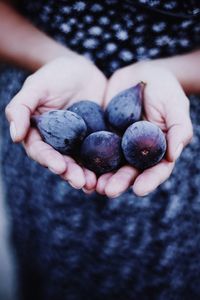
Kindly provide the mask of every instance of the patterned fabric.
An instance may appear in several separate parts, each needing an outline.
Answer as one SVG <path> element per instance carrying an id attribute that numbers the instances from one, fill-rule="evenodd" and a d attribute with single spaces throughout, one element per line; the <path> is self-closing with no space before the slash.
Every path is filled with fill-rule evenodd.
<path id="1" fill-rule="evenodd" d="M 41 300 L 125 300 L 187 300 L 200 298 L 200 163 L 199 159 L 200 147 L 200 103 L 198 97 L 191 97 L 191 115 L 194 127 L 194 139 L 190 146 L 186 148 L 177 163 L 172 176 L 158 189 L 145 198 L 135 197 L 130 190 L 113 201 L 95 194 L 88 196 L 81 192 L 73 189 L 59 178 L 29 159 L 26 155 L 21 145 L 12 144 L 9 135 L 8 125 L 4 115 L 5 106 L 19 89 L 28 74 L 24 70 L 3 66 L 0 73 L 0 124 L 3 141 L 0 151 L 5 189 L 13 224 L 12 240 L 18 257 L 19 291 L 20 300 L 34 299 Z M 200 25 L 197 19 L 170 17 L 148 9 L 151 6 L 176 13 L 188 13 L 178 1 L 117 1 L 113 0 L 99 1 L 39 1 L 19 1 L 18 9 L 40 28 L 60 42 L 81 53 L 88 56 L 108 75 L 120 67 L 141 59 L 148 59 L 172 55 L 189 51 L 199 46 L 200 38 Z M 199 1 L 193 1 L 199 9 Z M 181 1 L 182 5 L 188 1 Z"/>
<path id="2" fill-rule="evenodd" d="M 50 35 L 60 42 L 74 50 L 87 56 L 93 60 L 101 70 L 103 70 L 107 75 L 111 75 L 116 69 L 139 60 L 161 57 L 187 52 L 200 45 L 200 19 L 167 17 L 161 13 L 155 13 L 138 5 L 139 2 L 144 3 L 148 2 L 149 6 L 162 9 L 167 11 L 167 9 L 176 13 L 187 13 L 182 8 L 186 7 L 177 1 L 164 1 L 165 5 L 157 5 L 162 1 L 120 1 L 116 0 L 96 1 L 59 1 L 49 0 L 48 2 L 44 1 L 31 1 L 22 5 L 21 11 L 26 15 L 30 15 L 33 22 Z M 198 6 L 200 9 L 200 2 L 197 0 Z M 176 7 L 171 3 L 177 3 Z"/>
<path id="3" fill-rule="evenodd" d="M 194 16 L 194 17 L 200 12 L 199 1 L 197 0 L 188 0 L 178 1 L 170 0 L 172 1 L 148 0 L 138 0 L 139 3 L 143 5 L 143 4 L 152 8 L 157 9 L 166 13 L 170 13 L 179 15 L 180 16 L 184 16 L 189 17 Z M 130 0 L 129 3 L 131 2 Z"/>

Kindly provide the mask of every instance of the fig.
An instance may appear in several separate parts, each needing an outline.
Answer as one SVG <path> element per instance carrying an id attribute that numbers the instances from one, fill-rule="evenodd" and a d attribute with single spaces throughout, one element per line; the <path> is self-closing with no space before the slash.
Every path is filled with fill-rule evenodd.
<path id="1" fill-rule="evenodd" d="M 123 159 L 123 155 L 121 147 L 121 138 L 114 133 L 106 131 L 100 131 L 91 134 L 87 136 L 84 140 L 82 144 L 80 154 L 81 152 L 81 160 L 84 166 L 89 169 L 93 171 L 98 175 L 109 172 L 113 170 L 118 169 L 121 164 Z"/>
<path id="2" fill-rule="evenodd" d="M 123 133 L 127 128 L 129 126 L 135 122 L 140 120 L 141 119 L 142 109 L 142 96 L 143 92 L 144 84 L 145 83 L 141 82 L 136 85 L 119 93 L 113 98 L 111 100 L 107 107 L 105 114 L 107 121 L 111 127 L 112 128 L 117 132 Z"/>
<path id="3" fill-rule="evenodd" d="M 162 159 L 165 154 L 166 150 L 166 141 L 165 136 L 161 129 L 156 125 L 150 122 L 146 121 L 138 121 L 127 128 L 122 138 L 122 148 L 125 158 L 129 164 L 133 166 L 138 169 L 143 170 L 151 167 L 158 163 Z"/>
<path id="4" fill-rule="evenodd" d="M 86 124 L 88 129 L 87 132 L 87 134 L 93 133 L 94 132 L 106 130 L 106 126 L 104 116 L 104 112 L 102 108 L 96 103 L 92 101 L 87 100 L 83 100 L 73 104 L 73 105 L 68 108 L 68 110 L 76 113 L 80 116 L 82 117 Z"/>
<path id="5" fill-rule="evenodd" d="M 61 153 L 67 155 L 73 155 L 74 151 L 75 153 L 86 135 L 87 131 L 87 127 L 83 119 L 77 114 L 70 111 L 64 110 L 54 110 L 45 113 L 41 115 L 32 117 L 32 124 L 36 126 L 43 140 L 50 145 L 55 149 Z"/>

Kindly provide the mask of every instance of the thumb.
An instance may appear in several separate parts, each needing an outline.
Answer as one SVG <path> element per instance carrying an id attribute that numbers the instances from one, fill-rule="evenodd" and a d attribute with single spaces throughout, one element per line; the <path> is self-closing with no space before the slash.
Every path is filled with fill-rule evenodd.
<path id="1" fill-rule="evenodd" d="M 38 104 L 39 98 L 35 91 L 32 90 L 29 86 L 25 84 L 22 88 L 11 101 L 7 106 L 5 111 L 6 115 L 7 118 L 10 124 L 10 132 L 13 142 L 21 142 L 25 137 L 29 129 L 30 125 L 30 117 L 31 115 L 35 110 Z"/>
<path id="2" fill-rule="evenodd" d="M 190 109 L 185 109 L 181 108 L 179 109 L 174 109 L 167 113 L 166 122 L 168 130 L 167 137 L 168 145 L 168 149 L 167 156 L 168 160 L 172 162 L 176 160 L 180 155 L 184 147 L 191 141 L 193 134 L 192 124 L 190 119 L 189 110 Z"/>

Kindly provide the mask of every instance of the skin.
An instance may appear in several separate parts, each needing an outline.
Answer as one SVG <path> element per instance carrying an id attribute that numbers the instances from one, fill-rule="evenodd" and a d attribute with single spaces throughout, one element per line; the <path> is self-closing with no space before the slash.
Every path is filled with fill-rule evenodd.
<path id="1" fill-rule="evenodd" d="M 164 160 L 155 166 L 146 170 L 140 174 L 137 170 L 129 166 L 124 167 L 112 174 L 107 181 L 107 174 L 101 176 L 98 180 L 97 189 L 99 193 L 108 195 L 110 197 L 115 197 L 119 195 L 132 184 L 134 193 L 140 196 L 144 196 L 152 191 L 170 176 L 174 166 L 174 162 L 178 159 L 183 149 L 190 141 L 192 137 L 192 126 L 189 114 L 189 102 L 181 86 L 174 75 L 166 69 L 158 66 L 153 62 L 141 62 L 121 69 L 114 74 L 109 81 L 106 95 L 105 106 L 114 95 L 124 89 L 128 88 L 142 80 L 146 83 L 144 90 L 144 102 L 143 104 L 145 113 L 143 118 L 159 126 L 166 134 L 168 146 L 167 155 L 167 160 Z"/>
<path id="2" fill-rule="evenodd" d="M 149 193 L 169 177 L 173 169 L 176 160 L 180 155 L 184 147 L 188 144 L 192 137 L 192 127 L 189 115 L 189 102 L 185 93 L 200 93 L 200 51 L 193 52 L 185 55 L 164 59 L 136 63 L 116 71 L 108 81 L 104 75 L 95 65 L 83 57 L 62 46 L 31 25 L 26 19 L 21 16 L 10 6 L 0 0 L 0 59 L 27 69 L 33 72 L 26 80 L 20 91 L 10 102 L 6 108 L 6 115 L 10 125 L 11 138 L 15 142 L 22 142 L 28 156 L 49 169 L 78 189 L 82 188 L 84 192 L 89 193 L 95 191 L 113 198 L 124 192 L 131 185 L 135 194 L 143 196 Z M 62 155 L 42 141 L 38 133 L 35 129 L 30 128 L 30 114 L 39 114 L 54 109 L 62 109 L 81 99 L 96 100 L 101 106 L 106 106 L 113 96 L 124 89 L 128 88 L 142 80 L 146 82 L 144 97 L 145 118 L 161 127 L 165 131 L 168 143 L 167 159 L 140 174 L 133 168 L 129 166 L 124 166 L 116 172 L 103 175 L 97 180 L 94 173 L 77 165 L 72 158 Z M 24 42 L 18 43 L 19 39 Z"/>
<path id="3" fill-rule="evenodd" d="M 69 59 L 65 57 L 58 58 L 46 64 L 35 73 L 28 77 L 19 93 L 14 97 L 6 109 L 6 114 L 8 119 L 11 124 L 11 136 L 14 142 L 23 142 L 24 147 L 28 156 L 49 169 L 56 174 L 60 175 L 63 179 L 68 181 L 74 187 L 78 189 L 83 187 L 88 188 L 96 186 L 96 177 L 94 173 L 81 167 L 70 157 L 62 155 L 47 144 L 43 142 L 39 134 L 36 129 L 30 127 L 30 118 L 31 114 L 40 114 L 50 110 L 59 109 L 63 109 L 70 105 L 79 99 L 96 99 L 97 102 L 101 102 L 106 81 L 102 73 L 92 64 L 88 61 L 75 55 L 75 57 Z"/>

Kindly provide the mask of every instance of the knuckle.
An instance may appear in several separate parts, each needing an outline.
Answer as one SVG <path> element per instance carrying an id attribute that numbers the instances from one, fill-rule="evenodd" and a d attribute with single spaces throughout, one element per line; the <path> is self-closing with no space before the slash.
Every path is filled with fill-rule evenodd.
<path id="1" fill-rule="evenodd" d="M 122 78 L 124 75 L 124 73 L 122 69 L 118 69 L 118 71 L 117 69 L 111 77 L 110 80 L 111 83 L 116 81 L 117 80 L 123 79 Z"/>
<path id="2" fill-rule="evenodd" d="M 26 145 L 23 145 L 27 155 L 30 159 L 31 157 L 32 159 L 31 150 L 32 152 L 31 147 L 27 147 Z"/>
<path id="3" fill-rule="evenodd" d="M 122 71 L 123 70 L 120 69 L 116 70 L 112 77 L 113 78 L 117 78 L 115 77 L 121 76 L 122 72 Z"/>
<path id="4" fill-rule="evenodd" d="M 28 76 L 24 82 L 21 90 L 21 94 L 23 97 L 24 98 L 28 96 L 28 94 L 30 98 L 30 95 L 32 99 L 35 99 L 35 101 L 39 100 L 39 98 L 44 97 L 49 93 L 41 87 L 41 80 L 40 82 L 35 74 Z"/>
<path id="5" fill-rule="evenodd" d="M 8 120 L 9 119 L 10 119 L 12 115 L 12 109 L 13 105 L 9 103 L 6 107 L 5 110 L 5 114 Z"/>
<path id="6" fill-rule="evenodd" d="M 35 147 L 31 144 L 27 144 L 25 145 L 24 143 L 24 146 L 26 153 L 28 157 L 34 160 L 36 160 L 37 154 L 35 152 Z"/>
<path id="7" fill-rule="evenodd" d="M 27 77 L 24 82 L 23 87 L 26 86 L 28 86 L 32 84 L 32 81 L 33 75 L 31 75 Z"/>
<path id="8" fill-rule="evenodd" d="M 183 138 L 183 145 L 185 146 L 191 142 L 193 137 L 193 130 L 192 126 L 189 126 L 185 132 L 185 136 Z"/>
<path id="9" fill-rule="evenodd" d="M 191 109 L 190 108 L 190 103 L 189 99 L 185 96 L 183 100 L 187 110 Z"/>
<path id="10" fill-rule="evenodd" d="M 189 143 L 192 139 L 194 134 L 193 132 L 193 128 L 194 127 L 190 126 L 188 133 L 187 139 Z"/>

